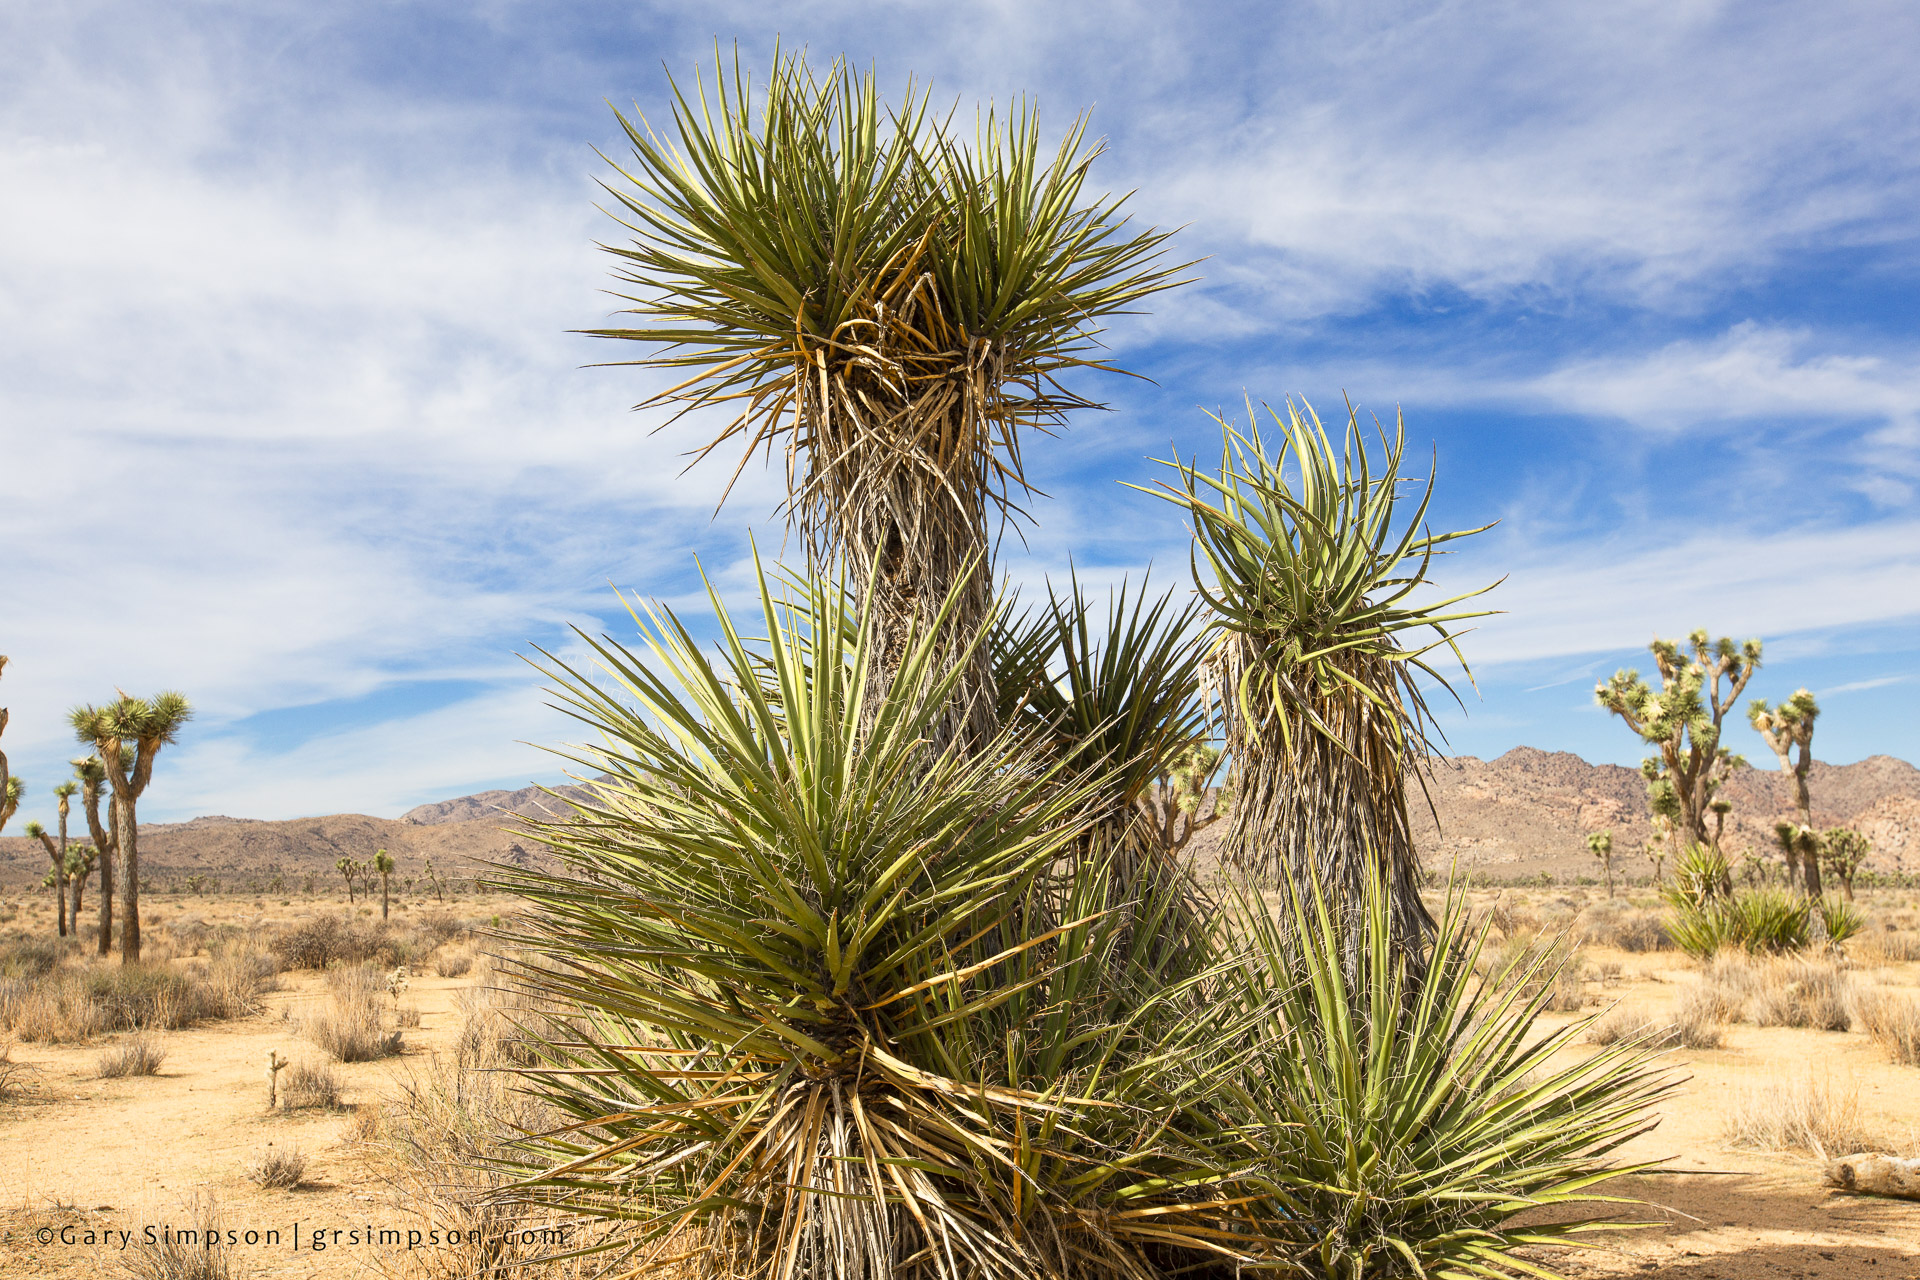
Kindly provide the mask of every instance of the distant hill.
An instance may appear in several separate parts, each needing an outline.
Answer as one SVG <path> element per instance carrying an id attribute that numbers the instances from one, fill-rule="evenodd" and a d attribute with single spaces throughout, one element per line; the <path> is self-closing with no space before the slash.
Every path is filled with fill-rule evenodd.
<path id="1" fill-rule="evenodd" d="M 1561 877 L 1593 874 L 1596 866 L 1584 843 L 1588 832 L 1613 831 L 1616 869 L 1640 876 L 1651 869 L 1639 852 L 1652 831 L 1642 776 L 1634 768 L 1590 764 L 1575 754 L 1517 747 L 1490 762 L 1466 755 L 1434 761 L 1425 799 L 1417 790 L 1410 798 L 1416 844 L 1427 867 L 1444 872 L 1451 866 L 1506 877 L 1548 872 Z M 1877 756 L 1842 767 L 1815 762 L 1808 777 L 1816 826 L 1855 825 L 1874 842 L 1870 866 L 1920 871 L 1920 770 L 1893 757 Z M 1747 848 L 1769 849 L 1775 821 L 1794 816 L 1792 780 L 1775 770 L 1740 769 L 1722 792 L 1733 804 L 1722 846 L 1734 858 Z M 1191 849 L 1203 863 L 1215 860 L 1224 824 L 1216 824 L 1197 835 Z"/>
<path id="2" fill-rule="evenodd" d="M 1428 786 L 1439 826 L 1417 792 L 1412 798 L 1417 843 L 1429 867 L 1459 866 L 1504 876 L 1550 872 L 1558 876 L 1589 874 L 1593 868 L 1583 840 L 1589 831 L 1612 829 L 1619 865 L 1638 875 L 1648 868 L 1637 852 L 1650 833 L 1643 781 L 1635 769 L 1589 764 L 1575 754 L 1518 747 L 1490 762 L 1466 756 L 1436 761 Z M 542 788 L 490 791 L 417 807 L 395 820 L 352 813 L 272 822 L 215 816 L 174 824 L 141 825 L 142 864 L 152 880 L 202 873 L 331 877 L 338 857 L 370 858 L 375 848 L 386 848 L 399 863 L 401 877 L 417 875 L 427 857 L 445 874 L 472 875 L 483 862 L 536 863 L 542 847 L 515 826 L 515 815 L 564 816 L 565 806 Z M 1815 763 L 1809 778 L 1816 825 L 1856 825 L 1875 843 L 1871 865 L 1920 871 L 1920 771 L 1904 761 L 1879 755 L 1847 766 Z M 1734 805 L 1724 843 L 1730 853 L 1769 846 L 1773 822 L 1792 815 L 1792 781 L 1775 770 L 1748 768 L 1738 772 L 1724 792 Z M 47 862 L 39 843 L 14 835 L 0 839 L 0 884 L 38 883 Z M 1193 852 L 1205 859 L 1216 852 L 1223 823 L 1198 836 Z M 554 791 L 578 799 L 585 790 L 571 785 Z"/>
<path id="3" fill-rule="evenodd" d="M 1650 869 L 1638 852 L 1652 833 L 1643 780 L 1637 770 L 1611 765 L 1590 765 L 1575 754 L 1518 747 L 1490 762 L 1463 756 L 1438 763 L 1428 784 L 1440 827 L 1417 795 L 1412 798 L 1416 840 L 1429 866 L 1444 867 L 1456 859 L 1465 867 L 1584 875 L 1594 863 L 1584 844 L 1586 833 L 1611 829 L 1617 864 L 1639 874 Z M 1856 825 L 1874 840 L 1873 864 L 1920 871 L 1920 769 L 1890 756 L 1876 756 L 1841 767 L 1815 761 L 1808 777 L 1815 826 Z M 1774 822 L 1795 816 L 1792 779 L 1775 769 L 1738 769 L 1721 793 L 1734 804 L 1721 845 L 1733 857 L 1747 848 L 1770 849 Z"/>
<path id="4" fill-rule="evenodd" d="M 565 817 L 569 808 L 556 796 L 578 800 L 587 799 L 587 787 L 571 785 L 551 788 L 532 786 L 513 791 L 493 790 L 442 802 L 419 805 L 402 815 L 400 821 L 431 825 L 486 819 L 497 820 L 510 813 L 540 817 Z"/>

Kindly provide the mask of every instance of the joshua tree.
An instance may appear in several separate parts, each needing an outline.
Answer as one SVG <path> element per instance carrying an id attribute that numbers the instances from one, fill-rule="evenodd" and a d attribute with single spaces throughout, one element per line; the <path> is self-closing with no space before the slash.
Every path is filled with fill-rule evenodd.
<path id="1" fill-rule="evenodd" d="M 382 899 L 382 920 L 388 919 L 389 903 L 389 879 L 394 869 L 394 861 L 384 848 L 377 850 L 372 863 L 372 869 L 381 877 Z"/>
<path id="2" fill-rule="evenodd" d="M 422 879 L 427 887 L 427 891 L 432 893 L 443 906 L 445 899 L 445 889 L 444 882 L 435 871 L 431 858 L 425 858 L 422 874 Z"/>
<path id="3" fill-rule="evenodd" d="M 65 875 L 71 890 L 71 904 L 70 917 L 73 921 L 76 938 L 78 934 L 78 921 L 83 902 L 83 893 L 86 882 L 94 870 L 98 854 L 94 846 L 90 844 L 79 844 L 69 848 L 65 868 Z"/>
<path id="4" fill-rule="evenodd" d="M 138 963 L 140 951 L 139 891 L 140 887 L 137 835 L 137 803 L 150 783 L 157 753 L 174 740 L 193 712 L 183 695 L 169 690 L 150 700 L 122 694 L 115 702 L 99 707 L 84 705 L 75 709 L 69 717 L 79 739 L 96 750 L 113 790 L 113 808 L 118 820 L 122 914 L 122 963 Z"/>
<path id="5" fill-rule="evenodd" d="M 354 890 L 355 882 L 361 871 L 361 864 L 349 857 L 344 856 L 336 860 L 335 867 L 337 872 L 342 875 L 348 889 L 350 905 L 356 900 Z"/>
<path id="6" fill-rule="evenodd" d="M 1181 851 L 1197 833 L 1220 819 L 1226 806 L 1218 797 L 1212 811 L 1202 816 L 1208 785 L 1222 757 L 1222 752 L 1203 743 L 1196 743 L 1158 776 L 1155 787 L 1137 802 L 1162 848 L 1169 854 Z"/>
<path id="7" fill-rule="evenodd" d="M 71 761 L 81 788 L 83 810 L 98 858 L 101 882 L 100 889 L 99 931 L 97 942 L 98 954 L 104 956 L 110 953 L 113 921 L 112 909 L 114 880 L 113 870 L 118 847 L 118 807 L 110 805 L 107 824 L 104 828 L 100 818 L 100 800 L 107 783 L 107 772 L 99 756 L 85 756 Z"/>
<path id="8" fill-rule="evenodd" d="M 0 829 L 2 831 L 17 806 L 22 788 L 15 783 L 11 776 L 8 761 L 4 752 L 0 750 Z M 0 735 L 3 735 L 9 718 L 9 710 L 0 705 Z M 0 676 L 4 676 L 4 670 L 9 659 L 4 655 L 0 655 Z"/>
<path id="9" fill-rule="evenodd" d="M 0 829 L 4 829 L 5 825 L 17 811 L 24 792 L 24 783 L 18 775 L 9 775 L 0 790 Z"/>
<path id="10" fill-rule="evenodd" d="M 1613 844 L 1611 830 L 1587 834 L 1586 843 L 1592 855 L 1599 860 L 1602 866 L 1609 899 L 1614 897 Z"/>
<path id="11" fill-rule="evenodd" d="M 1778 758 L 1782 772 L 1793 776 L 1799 826 L 1811 829 L 1810 797 L 1807 779 L 1812 761 L 1810 746 L 1819 709 L 1813 695 L 1802 687 L 1776 707 L 1770 707 L 1765 699 L 1755 699 L 1749 704 L 1749 722 Z M 1810 887 L 1809 892 L 1818 893 L 1817 887 Z"/>
<path id="12" fill-rule="evenodd" d="M 1023 106 L 1003 119 L 988 113 L 970 147 L 929 111 L 927 93 L 910 85 L 898 108 L 883 107 L 873 78 L 838 62 L 819 79 L 799 55 L 777 56 L 759 109 L 737 64 L 672 109 L 677 147 L 642 121 L 620 117 L 634 160 L 608 187 L 631 242 L 609 247 L 636 326 L 588 331 L 650 348 L 631 363 L 667 369 L 680 380 L 639 406 L 683 414 L 719 408 L 730 419 L 694 456 L 738 444 L 741 468 L 756 452 L 783 453 L 788 480 L 787 514 L 815 555 L 847 563 L 886 641 L 872 678 L 877 694 L 891 685 L 910 628 L 930 626 L 957 582 L 968 587 L 942 634 L 974 636 L 990 615 L 992 527 L 1025 498 L 1022 433 L 1057 428 L 1072 410 L 1094 405 L 1056 380 L 1069 369 L 1116 369 L 1097 355 L 1097 323 L 1180 281 L 1181 270 L 1156 264 L 1166 232 L 1128 228 L 1118 199 L 1082 195 L 1099 144 L 1088 144 L 1084 117 L 1070 125 L 1056 154 L 1042 155 L 1038 119 Z M 988 655 L 978 646 L 934 742 L 991 735 L 996 704 Z"/>
<path id="13" fill-rule="evenodd" d="M 37 821 L 29 821 L 23 830 L 29 839 L 38 839 L 48 854 L 50 865 L 43 882 L 43 887 L 55 890 L 57 918 L 57 937 L 67 937 L 67 925 L 64 871 L 64 860 L 61 851 L 43 825 Z"/>
<path id="14" fill-rule="evenodd" d="M 1851 828 L 1835 827 L 1827 830 L 1819 839 L 1819 851 L 1816 860 L 1840 882 L 1844 897 L 1850 901 L 1854 899 L 1854 881 L 1860 867 L 1871 851 L 1871 843 L 1865 835 Z"/>
<path id="15" fill-rule="evenodd" d="M 1717 844 L 1717 834 L 1708 830 L 1707 819 L 1715 795 L 1732 770 L 1745 762 L 1721 744 L 1722 721 L 1760 665 L 1762 646 L 1757 638 L 1738 646 L 1728 637 L 1712 642 L 1707 631 L 1699 628 L 1688 637 L 1686 650 L 1679 642 L 1657 639 L 1651 644 L 1662 686 L 1656 693 L 1634 670 L 1623 669 L 1594 689 L 1597 703 L 1617 716 L 1658 752 L 1642 764 L 1654 813 L 1670 818 L 1680 844 Z M 1729 684 L 1723 695 L 1722 678 Z"/>
<path id="16" fill-rule="evenodd" d="M 67 864 L 68 834 L 71 799 L 78 789 L 73 780 L 64 780 L 52 789 L 57 799 L 58 839 L 57 879 L 63 902 L 65 898 L 65 869 Z M 75 916 L 72 921 L 73 933 L 78 934 L 78 920 Z"/>
<path id="17" fill-rule="evenodd" d="M 1820 867 L 1821 837 L 1811 827 L 1782 821 L 1774 825 L 1775 840 L 1787 865 L 1787 877 L 1790 887 L 1804 887 L 1805 893 L 1817 898 L 1823 891 Z"/>
<path id="18" fill-rule="evenodd" d="M 1422 881 L 1405 794 L 1430 751 L 1426 702 L 1413 674 L 1420 672 L 1452 691 L 1425 658 L 1442 645 L 1461 658 L 1449 625 L 1485 613 L 1448 611 L 1491 587 L 1432 602 L 1409 599 L 1427 585 L 1430 562 L 1440 545 L 1481 530 L 1431 534 L 1423 523 L 1432 494 L 1431 476 L 1411 514 L 1399 507 L 1405 423 L 1389 436 L 1379 424 L 1378 459 L 1351 407 L 1342 447 L 1335 447 L 1312 409 L 1289 401 L 1286 420 L 1268 408 L 1283 433 L 1279 455 L 1271 459 L 1251 406 L 1245 435 L 1221 419 L 1224 449 L 1217 478 L 1175 458 L 1178 480 L 1160 493 L 1187 510 L 1195 531 L 1194 578 L 1211 613 L 1207 676 L 1227 751 L 1236 761 L 1238 791 L 1224 839 L 1227 857 L 1262 878 L 1285 878 L 1309 900 L 1319 885 L 1347 912 L 1358 910 L 1370 861 L 1378 866 L 1394 907 L 1396 937 L 1409 956 L 1419 954 L 1434 924 L 1419 895 Z M 1424 629 L 1433 637 L 1422 648 L 1403 647 L 1408 634 Z M 1358 919 L 1343 923 L 1347 936 L 1360 937 Z"/>
<path id="19" fill-rule="evenodd" d="M 1652 866 L 1652 878 L 1656 885 L 1662 882 L 1664 863 L 1671 846 L 1671 825 L 1663 823 L 1656 817 L 1654 824 L 1654 835 L 1645 842 L 1642 852 Z"/>

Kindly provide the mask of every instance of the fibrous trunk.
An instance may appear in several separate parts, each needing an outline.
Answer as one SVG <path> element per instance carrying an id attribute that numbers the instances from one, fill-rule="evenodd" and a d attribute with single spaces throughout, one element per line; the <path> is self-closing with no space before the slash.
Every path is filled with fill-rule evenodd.
<path id="1" fill-rule="evenodd" d="M 998 460 L 994 423 L 1004 418 L 1000 363 L 993 343 L 952 334 L 953 349 L 928 349 L 911 325 L 939 334 L 946 329 L 921 290 L 912 290 L 901 311 L 881 311 L 860 329 L 864 353 L 833 368 L 819 355 L 817 370 L 799 382 L 800 418 L 807 424 L 794 445 L 807 456 L 807 473 L 791 504 L 823 562 L 844 554 L 865 607 L 872 608 L 881 645 L 868 679 L 868 715 L 888 693 L 912 636 L 935 628 L 953 639 L 956 660 L 965 663 L 947 711 L 933 729 L 934 747 L 984 743 L 998 728 L 991 658 L 983 644 L 962 660 L 958 650 L 980 634 L 993 601 L 987 513 L 1019 470 Z M 955 606 L 943 621 L 939 615 L 951 597 Z"/>
<path id="2" fill-rule="evenodd" d="M 1236 744 L 1240 767 L 1238 792 L 1224 840 L 1225 856 L 1264 882 L 1289 885 L 1311 903 L 1317 884 L 1338 916 L 1334 923 L 1349 944 L 1348 965 L 1357 974 L 1357 946 L 1365 934 L 1365 891 L 1370 869 L 1376 867 L 1388 891 L 1393 938 L 1416 969 L 1435 924 L 1420 895 L 1423 877 L 1410 829 L 1405 788 L 1410 767 L 1419 767 L 1415 749 L 1394 719 L 1400 702 L 1386 663 L 1370 662 L 1358 674 L 1390 704 L 1387 710 L 1347 689 L 1292 691 L 1286 727 L 1270 712 L 1254 740 Z"/>
<path id="3" fill-rule="evenodd" d="M 139 912 L 139 885 L 136 818 L 133 799 L 116 795 L 114 810 L 117 819 L 121 858 L 122 929 L 121 958 L 123 964 L 138 963 L 141 947 Z"/>

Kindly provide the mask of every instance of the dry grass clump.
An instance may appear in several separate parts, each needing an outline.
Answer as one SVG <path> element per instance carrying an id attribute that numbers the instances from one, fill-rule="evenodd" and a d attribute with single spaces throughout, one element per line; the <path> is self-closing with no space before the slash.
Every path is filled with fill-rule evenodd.
<path id="1" fill-rule="evenodd" d="M 1761 986 L 1749 1005 L 1749 1015 L 1756 1026 L 1798 1027 L 1832 1031 L 1847 1031 L 1851 1025 L 1852 978 L 1832 961 L 1795 959 L 1771 961 L 1760 970 Z"/>
<path id="2" fill-rule="evenodd" d="M 386 976 L 369 964 L 331 969 L 327 975 L 327 996 L 320 1009 L 301 1020 L 301 1030 L 311 1041 L 342 1063 L 370 1061 L 399 1054 L 404 1046 L 403 1032 L 397 1027 L 388 1027 Z"/>
<path id="3" fill-rule="evenodd" d="M 1713 1018 L 1711 1004 L 1684 995 L 1673 1018 L 1666 1021 L 1657 1020 L 1645 1010 L 1637 1007 L 1623 1006 L 1596 1020 L 1588 1028 L 1584 1037 L 1588 1043 L 1601 1047 L 1621 1043 L 1641 1043 L 1654 1048 L 1717 1049 L 1725 1044 L 1725 1028 Z"/>
<path id="4" fill-rule="evenodd" d="M 1790 1150 L 1808 1152 L 1824 1160 L 1887 1147 L 1888 1143 L 1865 1127 L 1856 1090 L 1850 1085 L 1837 1087 L 1829 1078 L 1817 1082 L 1809 1076 L 1798 1082 L 1774 1082 L 1748 1087 L 1737 1094 L 1726 1124 L 1726 1137 L 1730 1145 L 1775 1151 Z"/>
<path id="5" fill-rule="evenodd" d="M 16 976 L 0 978 L 0 1026 L 22 1039 L 50 1043 L 81 1042 L 103 1033 L 141 1028 L 179 1029 L 199 1022 L 243 1017 L 259 1010 L 259 996 L 277 968 L 271 958 L 236 944 L 208 964 L 194 964 L 181 969 L 152 958 L 132 965 L 80 957 L 75 949 L 58 952 L 26 947 L 14 947 L 9 958 Z"/>
<path id="6" fill-rule="evenodd" d="M 1577 955 L 1568 958 L 1556 975 L 1545 1008 L 1557 1012 L 1578 1012 L 1584 1008 L 1588 1001 L 1587 987 L 1588 971 L 1583 961 Z"/>
<path id="7" fill-rule="evenodd" d="M 225 1238 L 228 1224 L 212 1194 L 200 1191 L 184 1205 L 185 1212 L 177 1216 L 168 1215 L 165 1230 L 134 1234 L 132 1247 L 120 1256 L 124 1275 L 130 1280 L 234 1280 L 240 1273 Z"/>
<path id="8" fill-rule="evenodd" d="M 1892 1062 L 1900 1065 L 1920 1066 L 1920 1000 L 1900 993 L 1873 990 L 1857 995 L 1854 1005 L 1862 1030 L 1887 1052 Z"/>
<path id="9" fill-rule="evenodd" d="M 1704 986 L 1697 985 L 1683 992 L 1676 1006 L 1671 1024 L 1673 1043 L 1684 1048 L 1696 1050 L 1717 1049 L 1725 1044 L 1725 1018 L 1722 1006 L 1712 991 Z"/>
<path id="10" fill-rule="evenodd" d="M 321 970 L 332 966 L 371 963 L 385 968 L 416 963 L 439 944 L 436 932 L 424 921 L 412 926 L 387 921 L 361 920 L 345 913 L 319 915 L 279 934 L 271 944 L 288 968 Z"/>
<path id="11" fill-rule="evenodd" d="M 30 1064 L 14 1061 L 11 1056 L 14 1047 L 11 1042 L 0 1042 L 0 1103 L 8 1102 L 20 1093 L 23 1079 L 32 1069 Z"/>
<path id="12" fill-rule="evenodd" d="M 496 1069 L 519 1057 L 501 993 L 479 990 L 463 993 L 463 1020 L 453 1059 L 435 1055 L 428 1066 L 403 1080 L 399 1095 L 376 1110 L 365 1107 L 355 1126 L 355 1138 L 367 1145 L 368 1159 L 393 1191 L 395 1209 L 444 1230 L 458 1230 L 463 1244 L 411 1256 L 409 1274 L 440 1280 L 483 1275 L 519 1275 L 543 1256 L 586 1244 L 578 1228 L 562 1233 L 551 1209 L 497 1198 L 513 1176 L 489 1161 L 521 1133 L 545 1131 L 565 1122 L 561 1115 L 516 1087 L 513 1075 Z M 576 1258 L 539 1267 L 539 1276 L 562 1280 L 597 1274 L 598 1264 Z M 470 1242 L 466 1233 L 478 1231 L 479 1242 Z"/>
<path id="13" fill-rule="evenodd" d="M 116 1078 L 157 1075 L 167 1055 L 154 1036 L 143 1030 L 134 1033 L 102 1053 L 97 1060 L 98 1077 L 103 1078 Z"/>
<path id="14" fill-rule="evenodd" d="M 1865 930 L 1852 941 L 1851 948 L 1866 964 L 1898 964 L 1920 961 L 1920 932 L 1910 932 L 1898 928 L 1892 921 L 1887 921 L 1883 930 Z"/>
<path id="15" fill-rule="evenodd" d="M 1647 953 L 1669 948 L 1673 944 L 1665 929 L 1659 912 L 1627 909 L 1600 904 L 1586 913 L 1580 920 L 1579 929 L 1585 942 L 1591 945 L 1608 947 L 1632 953 Z"/>
<path id="16" fill-rule="evenodd" d="M 282 1109 L 339 1109 L 345 1086 L 343 1078 L 338 1071 L 328 1064 L 302 1060 L 286 1068 L 285 1077 L 279 1087 L 279 1097 Z"/>
<path id="17" fill-rule="evenodd" d="M 296 1147 L 278 1148 L 270 1144 L 248 1161 L 243 1171 L 248 1180 L 264 1188 L 275 1189 L 294 1189 L 303 1183 L 309 1161 L 308 1156 Z"/>
<path id="18" fill-rule="evenodd" d="M 470 953 L 463 951 L 443 951 L 436 955 L 433 962 L 434 973 L 441 978 L 456 978 L 464 976 L 472 970 L 473 959 Z"/>

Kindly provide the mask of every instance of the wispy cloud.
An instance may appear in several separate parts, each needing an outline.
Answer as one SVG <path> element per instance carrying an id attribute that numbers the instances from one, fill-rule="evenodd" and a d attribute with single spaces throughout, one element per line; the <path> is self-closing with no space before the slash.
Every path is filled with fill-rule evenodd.
<path id="1" fill-rule="evenodd" d="M 549 767 L 512 741 L 553 737 L 513 651 L 615 610 L 605 582 L 690 601 L 694 550 L 738 594 L 748 522 L 776 549 L 780 473 L 750 468 L 720 521 L 709 520 L 729 465 L 679 472 L 708 420 L 650 437 L 628 407 L 662 383 L 642 372 L 578 369 L 612 353 L 571 335 L 607 311 L 589 145 L 610 133 L 600 95 L 660 111 L 660 56 L 680 68 L 735 34 L 755 64 L 775 34 L 897 74 L 912 66 L 964 100 L 1036 89 L 1055 127 L 1086 102 L 1115 144 L 1095 180 L 1139 189 L 1140 218 L 1178 224 L 1208 279 L 1110 336 L 1159 389 L 1116 378 L 1099 388 L 1119 410 L 1035 451 L 1035 475 L 1054 496 L 1002 567 L 1030 590 L 1074 560 L 1096 589 L 1154 560 L 1156 582 L 1184 580 L 1187 550 L 1177 513 L 1114 484 L 1149 474 L 1143 455 L 1210 444 L 1196 401 L 1350 387 L 1371 403 L 1634 424 L 1640 440 L 1708 432 L 1724 442 L 1786 419 L 1854 430 L 1874 457 L 1847 481 L 1888 508 L 1859 520 L 1835 511 L 1709 535 L 1660 510 L 1649 475 L 1607 477 L 1608 503 L 1648 513 L 1627 537 L 1545 513 L 1585 461 L 1543 443 L 1541 472 L 1471 496 L 1509 510 L 1522 534 L 1447 569 L 1464 580 L 1515 569 L 1475 647 L 1477 661 L 1573 660 L 1702 622 L 1774 636 L 1817 623 L 1909 617 L 1920 608 L 1920 529 L 1895 509 L 1920 474 L 1914 333 L 1840 333 L 1789 308 L 1701 316 L 1800 253 L 1908 244 L 1920 217 L 1920 122 L 1907 58 L 1920 18 L 1903 8 L 1641 4 L 1611 11 L 1416 3 L 1364 10 L 1309 4 L 771 6 L 743 1 L 696 12 L 660 4 L 596 13 L 500 3 L 469 13 L 383 6 L 15 6 L 0 23 L 0 542 L 8 550 L 0 648 L 10 653 L 8 751 L 37 788 L 65 769 L 64 708 L 112 691 L 183 687 L 203 710 L 153 812 L 381 809 Z M 239 729 L 261 710 L 336 704 L 416 682 L 455 680 L 484 692 L 426 713 L 394 711 L 281 748 Z M 1769 445 L 1742 464 L 1785 477 L 1802 461 Z M 1499 325 L 1449 326 L 1474 307 L 1498 309 Z"/>

